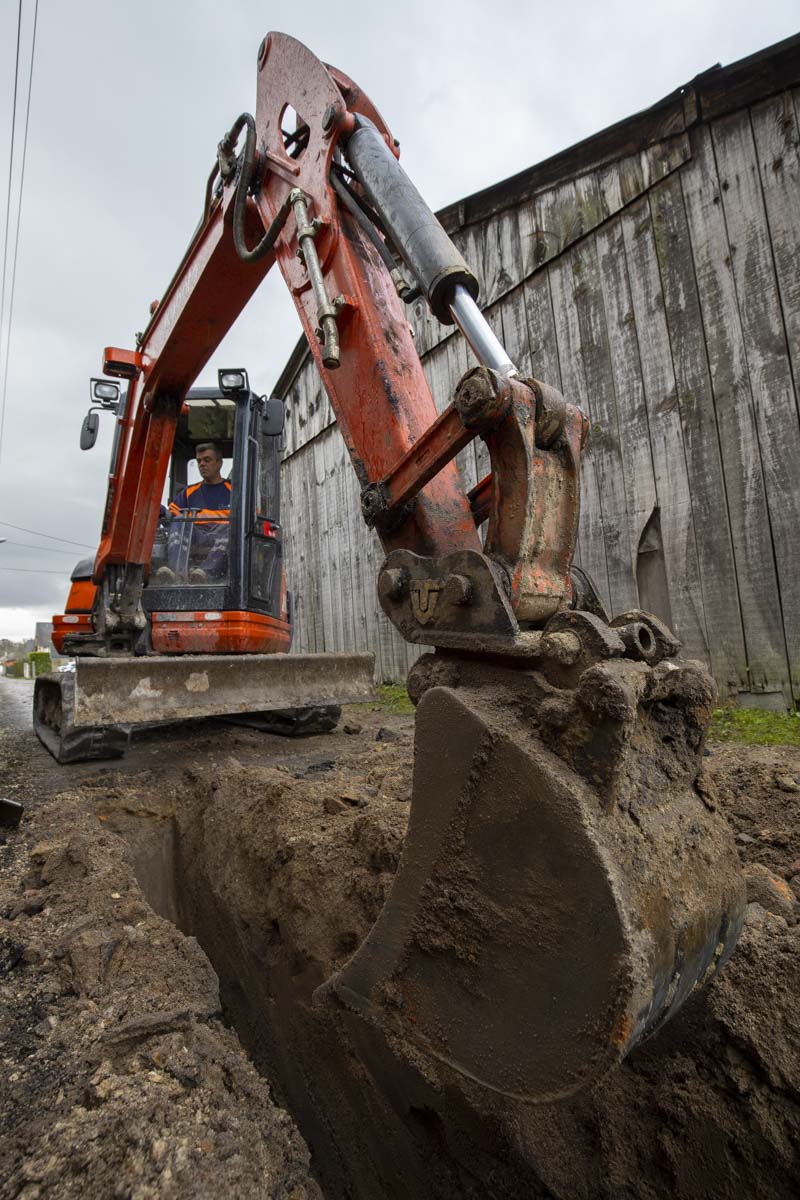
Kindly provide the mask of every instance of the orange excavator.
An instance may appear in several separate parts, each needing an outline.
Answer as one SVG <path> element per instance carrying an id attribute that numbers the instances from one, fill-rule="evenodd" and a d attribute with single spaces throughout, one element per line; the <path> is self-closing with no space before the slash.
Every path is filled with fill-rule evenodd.
<path id="1" fill-rule="evenodd" d="M 583 413 L 546 383 L 521 377 L 478 307 L 478 282 L 399 164 L 398 144 L 377 109 L 352 80 L 288 36 L 272 33 L 258 48 L 256 116 L 241 114 L 220 142 L 199 228 L 135 350 L 107 350 L 104 373 L 129 380 L 101 539 L 92 572 L 93 602 L 63 641 L 78 657 L 71 718 L 98 727 L 153 711 L 176 691 L 197 699 L 227 679 L 233 697 L 253 648 L 248 597 L 232 612 L 200 585 L 190 610 L 167 604 L 151 580 L 162 492 L 190 386 L 267 272 L 276 263 L 292 295 L 362 489 L 363 518 L 376 530 L 387 556 L 378 575 L 379 603 L 406 640 L 429 647 L 408 678 L 417 705 L 412 809 L 401 865 L 378 922 L 341 971 L 322 986 L 318 997 L 444 1082 L 535 1102 L 566 1096 L 595 1081 L 673 1014 L 727 960 L 742 924 L 744 891 L 733 841 L 700 768 L 714 687 L 701 665 L 680 661 L 676 639 L 656 618 L 636 610 L 609 619 L 571 562 L 578 524 L 580 458 L 588 427 Z M 437 417 L 403 306 L 421 294 L 438 320 L 460 328 L 479 363 L 458 384 L 451 404 Z M 477 435 L 488 447 L 492 472 L 466 495 L 453 459 Z M 286 649 L 286 613 L 275 610 L 258 649 Z M 271 412 L 240 390 L 241 410 L 270 427 Z M 272 511 L 247 499 L 247 537 Z"/>

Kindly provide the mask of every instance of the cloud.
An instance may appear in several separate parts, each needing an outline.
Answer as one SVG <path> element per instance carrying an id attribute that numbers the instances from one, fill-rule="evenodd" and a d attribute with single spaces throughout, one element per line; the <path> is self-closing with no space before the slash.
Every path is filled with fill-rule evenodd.
<path id="1" fill-rule="evenodd" d="M 0 605 L 0 638 L 16 641 L 23 641 L 33 637 L 36 623 L 40 621 L 51 621 L 51 609 L 44 607 L 8 607 Z"/>

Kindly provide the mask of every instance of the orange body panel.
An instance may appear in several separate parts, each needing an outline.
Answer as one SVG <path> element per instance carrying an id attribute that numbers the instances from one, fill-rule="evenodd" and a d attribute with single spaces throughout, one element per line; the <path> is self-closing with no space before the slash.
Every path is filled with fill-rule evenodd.
<path id="1" fill-rule="evenodd" d="M 66 607 L 66 613 L 91 613 L 94 605 L 97 590 L 95 584 L 89 579 L 82 579 L 72 581 Z"/>
<path id="2" fill-rule="evenodd" d="M 95 584 L 89 579 L 72 580 L 65 613 L 53 615 L 53 628 L 52 641 L 58 653 L 63 654 L 63 643 L 65 636 L 76 634 L 93 634 L 91 615 L 97 590 Z"/>
<path id="3" fill-rule="evenodd" d="M 290 644 L 290 629 L 288 624 L 266 615 L 242 611 L 216 613 L 196 612 L 152 613 L 152 647 L 158 653 L 188 654 L 253 653 L 274 653 L 287 652 Z"/>
<path id="4" fill-rule="evenodd" d="M 92 625 L 90 613 L 53 615 L 53 627 L 52 640 L 57 652 L 62 655 L 64 638 L 68 635 L 80 634 L 93 635 L 94 631 Z"/>

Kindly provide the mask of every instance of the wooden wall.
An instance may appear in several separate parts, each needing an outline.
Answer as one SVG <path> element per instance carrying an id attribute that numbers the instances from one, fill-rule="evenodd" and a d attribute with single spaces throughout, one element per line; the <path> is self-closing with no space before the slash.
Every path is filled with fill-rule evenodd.
<path id="1" fill-rule="evenodd" d="M 450 233 L 481 281 L 481 304 L 519 369 L 554 385 L 588 412 L 592 427 L 583 465 L 581 527 L 576 559 L 592 575 L 611 612 L 645 604 L 669 617 L 688 654 L 709 662 L 722 695 L 777 705 L 800 699 L 800 413 L 800 145 L 798 93 L 786 92 L 712 121 L 693 123 L 637 151 L 540 189 L 526 198 Z M 379 680 L 401 680 L 416 655 L 385 622 L 374 593 L 382 550 L 360 517 L 359 491 L 316 368 L 307 356 L 288 390 L 287 450 L 282 469 L 288 576 L 295 598 L 296 650 L 375 649 Z M 410 313 L 426 375 L 441 410 L 471 360 L 461 335 L 437 324 L 420 301 Z M 487 472 L 485 447 L 478 441 L 458 456 L 466 487 Z"/>

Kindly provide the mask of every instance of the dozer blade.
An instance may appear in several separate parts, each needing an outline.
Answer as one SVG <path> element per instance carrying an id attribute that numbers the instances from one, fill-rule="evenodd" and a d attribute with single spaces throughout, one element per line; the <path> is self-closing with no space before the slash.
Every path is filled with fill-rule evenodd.
<path id="1" fill-rule="evenodd" d="M 174 657 L 102 658 L 78 660 L 75 681 L 74 725 L 135 724 L 307 706 L 363 702 L 374 698 L 373 654 L 300 654 L 199 655 Z"/>
<path id="2" fill-rule="evenodd" d="M 302 655 L 211 655 L 168 657 L 118 657 L 77 659 L 75 672 L 44 675 L 36 683 L 34 702 L 34 728 L 42 743 L 61 763 L 120 756 L 125 752 L 130 726 L 213 716 L 295 710 L 295 725 L 311 710 L 319 715 L 318 727 L 332 727 L 325 719 L 340 705 L 374 699 L 373 654 L 330 654 Z"/>
<path id="3" fill-rule="evenodd" d="M 606 630 L 616 660 L 569 668 L 556 664 L 557 687 L 538 670 L 506 668 L 440 654 L 420 660 L 413 685 L 422 695 L 417 711 L 413 797 L 409 830 L 394 887 L 377 923 L 355 955 L 319 994 L 377 1023 L 394 1048 L 417 1063 L 428 1057 L 439 1075 L 453 1073 L 510 1097 L 532 1102 L 554 1101 L 595 1082 L 678 1009 L 694 988 L 708 980 L 729 955 L 742 925 L 744 890 L 733 839 L 698 771 L 714 688 L 700 665 L 624 661 L 614 632 Z"/>

